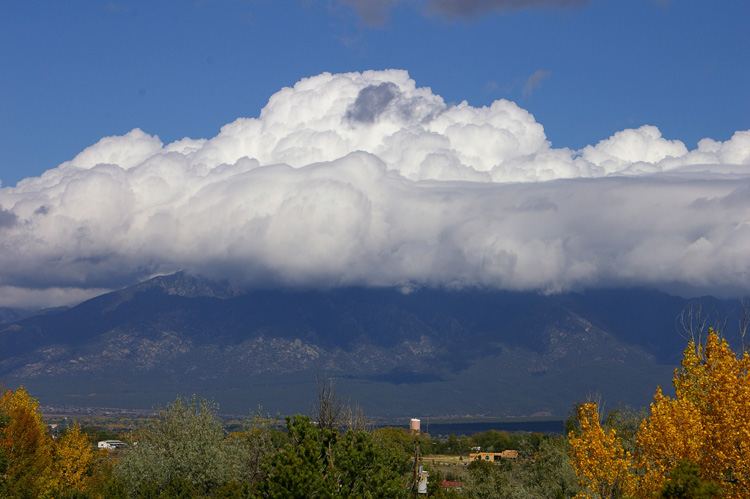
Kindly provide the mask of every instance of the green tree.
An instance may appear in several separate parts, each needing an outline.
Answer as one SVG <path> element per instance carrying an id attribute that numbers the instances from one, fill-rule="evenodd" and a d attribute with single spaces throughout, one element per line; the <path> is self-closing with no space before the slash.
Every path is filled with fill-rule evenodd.
<path id="1" fill-rule="evenodd" d="M 261 408 L 246 423 L 244 431 L 230 434 L 230 443 L 241 464 L 237 479 L 248 484 L 260 482 L 264 475 L 262 467 L 263 461 L 278 450 L 282 444 L 284 437 L 283 432 L 277 428 L 278 417 L 273 418 L 269 415 L 263 416 Z"/>
<path id="2" fill-rule="evenodd" d="M 428 449 L 432 448 L 432 443 L 426 439 L 424 434 L 416 435 L 411 434 L 407 429 L 398 427 L 383 427 L 372 430 L 372 437 L 383 446 L 394 446 L 398 448 L 404 453 L 408 455 L 413 454 L 415 443 L 420 445 L 422 454 L 429 454 Z"/>
<path id="3" fill-rule="evenodd" d="M 288 439 L 282 450 L 269 458 L 264 465 L 266 476 L 259 486 L 260 496 L 266 498 L 290 499 L 315 497 L 344 498 L 386 498 L 403 496 L 408 459 L 396 446 L 384 446 L 373 439 L 371 434 L 363 431 L 348 431 L 340 434 L 338 429 L 319 428 L 305 416 L 297 415 L 287 419 Z"/>
<path id="4" fill-rule="evenodd" d="M 275 499 L 289 499 L 310 497 L 314 494 L 323 497 L 332 497 L 335 492 L 335 483 L 327 473 L 332 466 L 330 449 L 335 443 L 337 433 L 326 428 L 321 431 L 306 416 L 296 415 L 291 418 L 287 417 L 288 441 L 282 450 L 271 457 L 264 467 L 266 478 L 260 485 L 260 490 L 263 497 Z"/>
<path id="5" fill-rule="evenodd" d="M 501 452 L 505 450 L 512 449 L 517 450 L 519 445 L 519 436 L 504 431 L 492 430 L 475 434 L 471 436 L 472 446 L 477 446 L 481 448 L 483 452 Z"/>
<path id="6" fill-rule="evenodd" d="M 427 491 L 427 497 L 434 499 L 455 499 L 466 496 L 459 493 L 460 492 L 451 488 L 443 489 L 440 483 L 447 479 L 440 470 L 431 468 L 429 465 L 425 465 L 425 470 L 429 472 L 429 477 Z"/>
<path id="7" fill-rule="evenodd" d="M 705 482 L 701 480 L 700 469 L 698 465 L 688 460 L 681 459 L 670 473 L 670 477 L 664 484 L 658 496 L 662 499 L 713 499 L 721 497 L 721 489 L 716 483 L 710 482 Z"/>
<path id="8" fill-rule="evenodd" d="M 408 458 L 395 447 L 382 446 L 377 444 L 369 433 L 361 431 L 347 431 L 338 441 L 333 453 L 336 481 L 340 486 L 337 492 L 339 497 L 362 498 L 379 498 L 398 497 L 403 492 L 405 483 L 404 475 L 408 468 Z"/>
<path id="9" fill-rule="evenodd" d="M 541 441 L 533 458 L 523 462 L 523 481 L 530 492 L 531 497 L 562 499 L 573 497 L 578 493 L 577 476 L 568 456 L 570 449 L 567 439 L 563 437 L 551 436 Z"/>
<path id="10" fill-rule="evenodd" d="M 131 498 L 148 490 L 160 493 L 191 488 L 191 493 L 210 494 L 220 486 L 236 479 L 240 473 L 241 465 L 237 453 L 227 438 L 224 430 L 216 415 L 218 408 L 215 404 L 194 398 L 187 400 L 178 397 L 174 402 L 158 412 L 143 430 L 138 431 L 134 442 L 122 456 L 116 467 L 116 473 L 127 485 Z"/>
<path id="11" fill-rule="evenodd" d="M 486 499 L 503 499 L 509 497 L 511 493 L 511 482 L 503 467 L 499 466 L 491 462 L 478 460 L 472 462 L 468 467 L 469 471 L 469 475 L 463 482 L 463 490 L 467 493 L 468 497 Z"/>
<path id="12" fill-rule="evenodd" d="M 476 445 L 474 441 L 465 435 L 458 436 L 455 434 L 451 434 L 444 440 L 432 440 L 428 442 L 428 445 L 423 445 L 423 449 L 424 453 L 455 455 L 467 455 L 471 452 L 471 447 Z"/>

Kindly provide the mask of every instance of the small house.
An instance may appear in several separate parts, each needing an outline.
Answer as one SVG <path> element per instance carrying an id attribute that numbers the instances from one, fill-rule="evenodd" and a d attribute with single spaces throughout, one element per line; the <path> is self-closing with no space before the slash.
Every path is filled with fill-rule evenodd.
<path id="1" fill-rule="evenodd" d="M 98 449 L 111 450 L 118 450 L 127 447 L 127 444 L 119 440 L 107 440 L 103 441 L 98 441 Z"/>

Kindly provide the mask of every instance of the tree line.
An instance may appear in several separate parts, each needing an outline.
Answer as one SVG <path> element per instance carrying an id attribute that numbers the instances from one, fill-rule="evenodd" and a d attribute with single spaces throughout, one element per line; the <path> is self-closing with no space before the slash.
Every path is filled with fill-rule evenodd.
<path id="1" fill-rule="evenodd" d="M 373 428 L 357 406 L 353 409 L 338 399 L 331 383 L 319 380 L 318 399 L 311 416 L 297 415 L 286 418 L 283 428 L 277 419 L 259 411 L 246 420 L 241 430 L 228 433 L 218 416 L 218 405 L 205 400 L 177 398 L 126 437 L 128 449 L 113 453 L 97 451 L 82 428 L 75 424 L 53 439 L 43 421 L 38 402 L 23 387 L 5 391 L 0 398 L 0 497 L 9 498 L 340 498 L 412 498 L 415 446 L 423 454 L 467 455 L 477 446 L 488 452 L 517 449 L 519 459 L 494 462 L 471 462 L 459 476 L 445 476 L 437 469 L 430 470 L 429 497 L 514 498 L 712 498 L 741 499 L 750 497 L 750 358 L 744 345 L 735 353 L 721 335 L 710 329 L 706 338 L 691 337 L 674 377 L 675 397 L 667 397 L 658 387 L 649 409 L 618 408 L 603 415 L 595 401 L 578 404 L 566 424 L 567 435 L 515 434 L 496 431 L 437 439 L 424 434 L 415 436 L 402 428 Z M 461 487 L 441 488 L 440 483 L 445 478 L 461 482 Z"/>
<path id="2" fill-rule="evenodd" d="M 96 451 L 85 431 L 75 423 L 55 440 L 48 434 L 36 400 L 23 388 L 6 391 L 0 402 L 0 498 L 298 498 L 319 497 L 342 498 L 411 498 L 415 445 L 423 455 L 438 453 L 463 455 L 479 444 L 489 451 L 520 447 L 525 463 L 502 466 L 480 462 L 470 464 L 465 477 L 446 477 L 436 470 L 430 470 L 429 497 L 486 497 L 486 490 L 507 491 L 520 484 L 541 497 L 556 477 L 546 468 L 567 467 L 563 481 L 573 488 L 576 481 L 567 458 L 566 439 L 559 435 L 519 434 L 491 431 L 469 437 L 452 435 L 442 440 L 424 434 L 414 435 L 404 428 L 373 428 L 342 404 L 341 410 L 320 421 L 317 417 L 332 406 L 318 403 L 312 417 L 303 415 L 288 417 L 280 428 L 278 419 L 258 412 L 247 420 L 243 429 L 228 434 L 218 415 L 218 405 L 199 398 L 178 398 L 160 410 L 141 427 L 120 437 L 130 445 L 121 452 Z M 463 479 L 462 491 L 444 490 L 439 485 L 444 478 Z M 333 396 L 328 402 L 340 404 Z"/>

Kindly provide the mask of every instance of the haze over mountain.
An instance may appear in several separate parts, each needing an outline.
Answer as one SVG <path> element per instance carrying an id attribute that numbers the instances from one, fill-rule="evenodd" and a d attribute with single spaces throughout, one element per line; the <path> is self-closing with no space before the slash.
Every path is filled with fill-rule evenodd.
<path id="1" fill-rule="evenodd" d="M 648 405 L 658 383 L 669 391 L 671 377 L 685 344 L 675 320 L 692 302 L 654 291 L 616 290 L 551 295 L 487 290 L 421 290 L 406 294 L 396 289 L 343 288 L 327 291 L 260 290 L 245 292 L 226 283 L 177 273 L 94 298 L 75 307 L 0 325 L 0 377 L 12 386 L 21 382 L 45 404 L 94 407 L 148 408 L 171 401 L 176 394 L 201 396 L 217 400 L 225 412 L 242 414 L 261 405 L 268 411 L 307 412 L 316 394 L 316 375 L 335 376 L 338 394 L 362 405 L 370 416 L 384 417 L 468 415 L 481 416 L 566 416 L 576 402 L 598 393 L 608 405 Z M 699 302 L 712 321 L 735 316 L 737 302 L 704 298 Z"/>

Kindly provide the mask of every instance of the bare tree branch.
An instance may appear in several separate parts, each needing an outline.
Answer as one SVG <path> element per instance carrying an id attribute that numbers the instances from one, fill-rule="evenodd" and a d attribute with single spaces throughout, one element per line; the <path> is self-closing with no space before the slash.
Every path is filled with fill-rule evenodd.
<path id="1" fill-rule="evenodd" d="M 750 302 L 746 301 L 742 296 L 739 301 L 740 302 L 739 319 L 739 333 L 741 345 L 741 353 L 747 352 L 750 347 L 746 342 L 746 336 L 748 328 L 750 325 Z"/>
<path id="2" fill-rule="evenodd" d="M 335 393 L 334 378 L 330 378 L 324 375 L 320 375 L 316 374 L 316 379 L 318 391 L 318 397 L 317 404 L 312 407 L 312 417 L 319 427 L 330 429 L 342 427 L 345 420 L 345 406 L 343 401 L 337 398 Z"/>
<path id="3" fill-rule="evenodd" d="M 372 432 L 374 425 L 372 421 L 366 418 L 363 408 L 358 404 L 355 403 L 354 407 L 352 408 L 351 404 L 348 404 L 347 410 L 349 418 L 348 425 L 348 429 L 358 432 Z"/>

